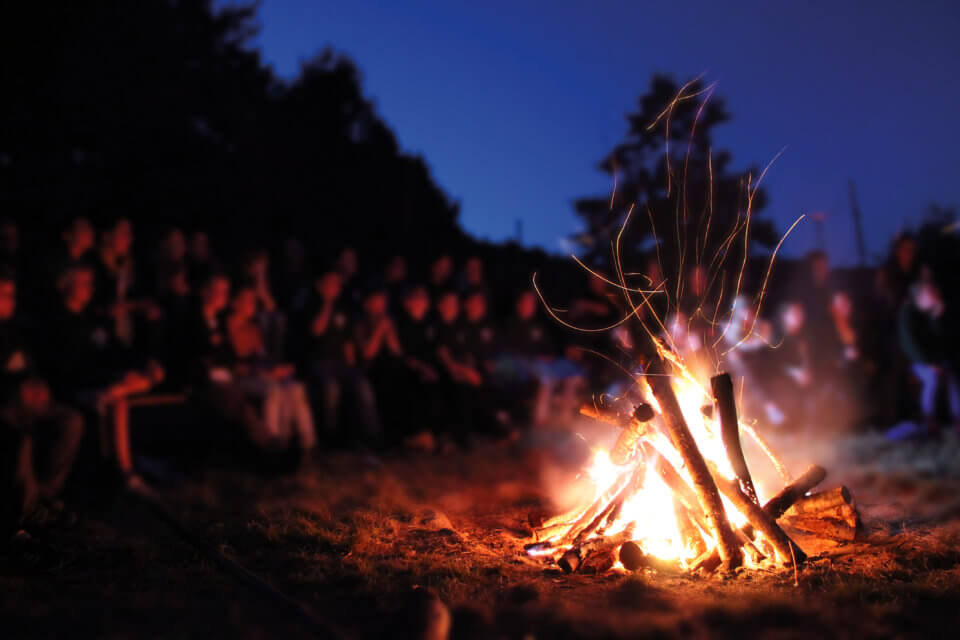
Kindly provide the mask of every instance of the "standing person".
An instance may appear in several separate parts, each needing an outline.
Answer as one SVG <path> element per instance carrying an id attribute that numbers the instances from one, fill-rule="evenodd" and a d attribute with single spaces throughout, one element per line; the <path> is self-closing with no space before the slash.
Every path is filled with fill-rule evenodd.
<path id="1" fill-rule="evenodd" d="M 6 534 L 40 502 L 55 500 L 69 477 L 83 434 L 83 420 L 80 413 L 54 401 L 46 381 L 38 375 L 36 358 L 30 341 L 16 318 L 17 298 L 16 283 L 11 273 L 0 273 L 0 386 L 0 437 L 5 445 L 5 461 L 0 467 L 0 535 Z"/>
<path id="2" fill-rule="evenodd" d="M 920 401 L 926 435 L 937 435 L 941 429 L 937 417 L 937 394 L 942 389 L 946 389 L 950 419 L 955 427 L 960 423 L 960 385 L 954 363 L 949 360 L 952 350 L 947 310 L 940 289 L 931 281 L 922 279 L 911 287 L 909 296 L 900 309 L 898 329 L 901 346 L 912 364 L 912 371 L 922 385 Z"/>
<path id="3" fill-rule="evenodd" d="M 351 304 L 345 299 L 343 289 L 343 276 L 337 268 L 321 272 L 314 282 L 314 294 L 299 318 L 294 336 L 300 358 L 299 363 L 300 370 L 311 382 L 311 388 L 319 391 L 313 404 L 322 408 L 324 430 L 329 438 L 341 430 L 340 420 L 344 394 L 353 399 L 357 406 L 361 439 L 368 442 L 378 440 L 381 432 L 380 420 L 373 390 L 369 380 L 357 366 L 357 354 L 353 338 L 354 327 Z"/>
<path id="4" fill-rule="evenodd" d="M 437 330 L 430 313 L 431 301 L 425 285 L 413 285 L 404 292 L 402 299 L 403 307 L 397 323 L 397 331 L 403 354 L 403 361 L 407 370 L 397 381 L 403 389 L 403 396 L 418 399 L 408 404 L 409 410 L 405 412 L 404 432 L 409 435 L 418 434 L 413 437 L 419 447 L 430 450 L 436 446 L 434 431 L 442 424 L 448 412 L 447 401 L 440 384 L 439 364 L 436 359 Z"/>

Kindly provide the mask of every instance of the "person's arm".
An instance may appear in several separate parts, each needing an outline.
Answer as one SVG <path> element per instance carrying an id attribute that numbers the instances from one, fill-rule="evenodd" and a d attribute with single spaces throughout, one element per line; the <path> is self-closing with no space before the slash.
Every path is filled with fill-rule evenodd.
<path id="1" fill-rule="evenodd" d="M 359 336 L 361 341 L 359 346 L 362 359 L 366 361 L 372 360 L 378 355 L 386 337 L 386 332 L 387 326 L 382 322 L 378 322 L 368 338 L 364 339 L 363 335 Z"/>
<path id="2" fill-rule="evenodd" d="M 391 354 L 397 356 L 402 355 L 402 348 L 395 325 L 390 317 L 386 316 L 383 321 L 386 345 Z"/>
<path id="3" fill-rule="evenodd" d="M 312 333 L 316 336 L 323 336 L 328 330 L 333 313 L 334 306 L 332 300 L 324 299 L 320 309 L 315 315 L 311 327 Z"/>

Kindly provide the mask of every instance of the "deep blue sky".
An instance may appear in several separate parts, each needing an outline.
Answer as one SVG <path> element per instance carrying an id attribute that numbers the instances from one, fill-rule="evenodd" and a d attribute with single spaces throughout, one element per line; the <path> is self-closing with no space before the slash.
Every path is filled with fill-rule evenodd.
<path id="1" fill-rule="evenodd" d="M 655 71 L 671 72 L 681 81 L 705 71 L 716 82 L 735 119 L 719 128 L 716 143 L 733 151 L 736 165 L 764 164 L 786 145 L 766 182 L 771 201 L 767 212 L 783 230 L 800 212 L 827 211 L 827 246 L 837 263 L 853 259 L 853 239 L 846 180 L 855 179 L 864 213 L 868 251 L 882 253 L 892 233 L 919 220 L 929 202 L 960 205 L 960 82 L 960 2 L 670 2 L 562 0 L 512 0 L 348 1 L 264 0 L 260 12 L 261 32 L 257 43 L 280 76 L 293 77 L 300 63 L 327 44 L 352 56 L 363 73 L 365 89 L 406 150 L 424 154 L 438 183 L 462 203 L 462 223 L 473 234 L 498 241 L 513 234 L 515 219 L 524 219 L 524 242 L 562 251 L 562 239 L 579 227 L 569 203 L 577 196 L 608 193 L 610 185 L 595 163 L 625 134 L 625 118 Z M 797 230 L 786 250 L 796 255 L 814 246 L 814 225 L 806 224 Z"/>

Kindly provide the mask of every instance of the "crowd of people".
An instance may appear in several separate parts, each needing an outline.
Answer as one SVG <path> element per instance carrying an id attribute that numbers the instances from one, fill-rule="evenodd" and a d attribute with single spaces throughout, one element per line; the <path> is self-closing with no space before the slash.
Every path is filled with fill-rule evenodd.
<path id="1" fill-rule="evenodd" d="M 562 323 L 548 317 L 529 283 L 489 282 L 482 258 L 470 255 L 459 264 L 449 253 L 416 260 L 402 254 L 363 261 L 352 246 L 313 256 L 293 237 L 276 250 L 263 246 L 221 257 L 205 230 L 166 229 L 154 247 L 135 241 L 132 221 L 120 218 L 98 228 L 79 216 L 42 246 L 24 246 L 15 220 L 0 220 L 0 362 L 2 366 L 2 451 L 4 523 L 15 523 L 38 506 L 55 502 L 85 442 L 92 441 L 127 485 L 141 485 L 131 435 L 130 407 L 145 397 L 170 397 L 192 413 L 181 424 L 183 443 L 214 441 L 216 450 L 310 466 L 318 449 L 345 446 L 365 448 L 463 446 L 476 437 L 511 438 L 519 427 L 569 419 L 583 400 L 629 381 L 603 354 L 629 351 L 631 336 L 623 331 L 576 333 L 563 326 L 612 327 L 623 314 L 621 292 L 600 278 L 586 277 L 586 287 L 572 295 Z M 672 307 L 654 297 L 647 308 L 661 312 L 670 344 L 692 359 L 708 347 L 724 353 L 726 368 L 747 380 L 746 409 L 775 428 L 893 423 L 909 414 L 913 397 L 926 432 L 935 433 L 941 417 L 960 418 L 960 394 L 951 356 L 948 307 L 932 275 L 918 263 L 915 239 L 899 237 L 869 296 L 835 284 L 825 253 L 814 252 L 805 260 L 805 281 L 791 285 L 777 305 L 758 310 L 743 296 L 733 303 L 734 320 L 721 327 L 696 306 L 708 278 L 698 267 L 686 275 L 686 298 Z M 948 391 L 942 408 L 938 404 L 940 387 Z M 651 263 L 651 282 L 661 280 Z"/>

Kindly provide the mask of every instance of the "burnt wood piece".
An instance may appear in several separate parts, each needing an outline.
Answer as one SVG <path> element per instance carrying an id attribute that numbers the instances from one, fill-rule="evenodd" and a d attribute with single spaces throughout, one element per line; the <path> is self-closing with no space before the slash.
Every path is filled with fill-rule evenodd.
<path id="1" fill-rule="evenodd" d="M 763 509 L 772 519 L 778 519 L 795 502 L 820 483 L 826 476 L 826 470 L 819 466 L 813 465 L 807 471 L 791 483 L 787 485 L 777 494 L 765 503 Z M 717 549 L 711 549 L 696 559 L 691 565 L 692 571 L 702 568 L 710 573 L 720 565 L 720 557 Z M 748 538 L 752 538 L 754 529 L 752 525 L 748 523 L 741 527 L 739 532 Z"/>
<path id="2" fill-rule="evenodd" d="M 845 485 L 832 489 L 805 496 L 796 501 L 783 515 L 792 516 L 811 514 L 842 506 L 853 507 L 854 502 L 852 493 Z"/>
<path id="3" fill-rule="evenodd" d="M 590 554 L 597 552 L 603 552 L 607 550 L 615 550 L 620 546 L 633 538 L 635 523 L 631 522 L 623 531 L 611 536 L 600 536 L 586 541 L 577 546 L 572 547 L 564 553 L 557 562 L 561 569 L 566 573 L 573 573 L 579 568 Z"/>
<path id="4" fill-rule="evenodd" d="M 639 544 L 633 541 L 628 541 L 621 546 L 619 553 L 619 558 L 625 569 L 629 571 L 635 571 L 645 566 L 646 556 Z"/>
<path id="5" fill-rule="evenodd" d="M 739 434 L 739 421 L 735 401 L 733 384 L 730 375 L 725 372 L 711 378 L 711 388 L 719 417 L 722 440 L 732 468 L 741 489 L 754 504 L 759 503 L 754 485 L 743 452 Z"/>
<path id="6" fill-rule="evenodd" d="M 858 528 L 849 524 L 845 521 L 819 517 L 815 516 L 785 516 L 781 520 L 785 525 L 802 532 L 813 534 L 817 536 L 847 542 L 856 540 Z"/>
<path id="7" fill-rule="evenodd" d="M 739 512 L 745 516 L 754 529 L 761 532 L 774 549 L 781 563 L 786 564 L 793 562 L 800 564 L 806 560 L 806 555 L 777 524 L 775 519 L 762 508 L 748 497 L 734 482 L 727 479 L 715 472 L 715 480 L 720 491 L 732 502 Z"/>
<path id="8" fill-rule="evenodd" d="M 658 403 L 670 439 L 674 447 L 682 457 L 689 473 L 702 508 L 706 516 L 710 532 L 716 541 L 722 565 L 727 570 L 731 570 L 742 565 L 743 557 L 739 542 L 728 521 L 719 492 L 705 461 L 684 418 L 678 401 L 671 385 L 671 377 L 667 375 L 661 359 L 657 358 L 650 362 L 648 381 L 652 392 Z"/>

